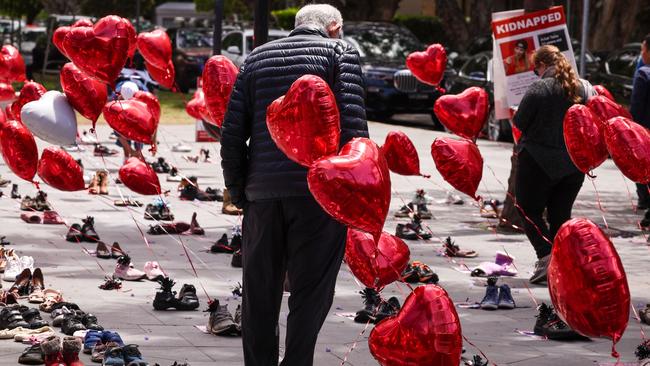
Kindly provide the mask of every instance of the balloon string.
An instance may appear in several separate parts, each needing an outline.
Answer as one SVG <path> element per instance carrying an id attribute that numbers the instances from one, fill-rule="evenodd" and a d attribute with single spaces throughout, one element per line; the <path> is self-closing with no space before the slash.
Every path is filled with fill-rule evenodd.
<path id="1" fill-rule="evenodd" d="M 609 230 L 609 227 L 606 219 L 604 215 L 607 212 L 602 205 L 602 204 L 599 192 L 595 184 L 595 178 L 590 175 L 589 174 L 588 178 L 592 185 L 594 189 L 596 195 L 597 203 L 599 209 L 606 229 Z"/>
<path id="2" fill-rule="evenodd" d="M 640 334 L 643 342 L 645 342 L 646 338 L 646 337 L 642 324 L 642 322 L 638 313 L 636 309 L 632 303 L 630 303 L 630 304 L 632 311 L 633 314 L 639 325 L 640 330 Z"/>
<path id="3" fill-rule="evenodd" d="M 627 181 L 626 177 L 624 176 L 622 172 L 620 172 L 620 175 L 623 181 L 627 191 L 628 199 L 632 208 L 635 212 L 637 211 L 637 207 L 634 203 Z M 648 241 L 648 236 L 643 229 L 641 225 L 641 221 L 640 220 L 636 220 L 635 224 L 637 228 L 639 228 L 646 242 Z"/>
<path id="4" fill-rule="evenodd" d="M 486 361 L 490 363 L 494 366 L 498 366 L 497 364 L 489 360 L 489 359 L 485 353 L 477 346 L 473 343 L 463 334 L 462 335 L 463 339 L 469 344 L 477 350 L 482 356 L 482 357 L 486 359 Z"/>

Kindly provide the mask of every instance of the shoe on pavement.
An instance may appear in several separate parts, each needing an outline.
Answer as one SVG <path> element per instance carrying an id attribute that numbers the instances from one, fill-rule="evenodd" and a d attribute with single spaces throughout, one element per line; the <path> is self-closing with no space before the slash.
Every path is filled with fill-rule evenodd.
<path id="1" fill-rule="evenodd" d="M 381 303 L 378 309 L 374 323 L 377 324 L 381 321 L 386 318 L 397 314 L 401 307 L 399 301 L 396 297 L 392 297 L 387 301 Z"/>
<path id="2" fill-rule="evenodd" d="M 129 344 L 122 347 L 122 351 L 124 358 L 125 364 L 128 366 L 149 366 L 144 360 L 138 348 L 138 345 L 133 344 Z"/>
<path id="3" fill-rule="evenodd" d="M 34 224 L 40 224 L 42 220 L 40 216 L 37 214 L 29 213 L 22 213 L 20 216 L 21 219 L 27 223 Z"/>
<path id="4" fill-rule="evenodd" d="M 78 223 L 75 223 L 70 226 L 68 233 L 66 235 L 66 241 L 77 243 L 83 241 L 83 236 L 81 232 L 82 228 Z"/>
<path id="5" fill-rule="evenodd" d="M 21 197 L 21 196 L 18 191 L 18 186 L 17 184 L 13 184 L 12 186 L 11 197 L 13 199 L 20 199 Z M 22 210 L 22 207 L 21 208 Z"/>
<path id="6" fill-rule="evenodd" d="M 18 363 L 28 365 L 41 365 L 45 363 L 44 355 L 40 344 L 36 344 L 26 348 L 18 358 Z M 65 364 L 62 365 L 65 366 Z"/>
<path id="7" fill-rule="evenodd" d="M 84 366 L 83 362 L 79 358 L 79 353 L 82 349 L 82 343 L 80 339 L 70 336 L 68 336 L 63 339 L 62 346 L 62 352 L 61 350 L 63 361 L 66 366 Z"/>
<path id="8" fill-rule="evenodd" d="M 239 333 L 239 328 L 233 317 L 227 308 L 227 305 L 220 305 L 218 300 L 215 300 L 209 304 L 208 312 L 210 312 L 207 329 L 210 333 L 223 336 L 238 335 Z"/>
<path id="9" fill-rule="evenodd" d="M 242 253 L 241 249 L 239 249 L 232 254 L 231 262 L 231 266 L 235 268 L 241 268 L 243 267 L 242 258 Z"/>
<path id="10" fill-rule="evenodd" d="M 416 267 L 409 263 L 405 268 L 401 274 L 401 279 L 403 282 L 412 283 L 418 283 L 420 278 Z"/>
<path id="11" fill-rule="evenodd" d="M 189 230 L 192 235 L 205 235 L 205 231 L 204 230 L 199 224 L 196 218 L 198 213 L 194 212 L 191 219 L 190 226 Z"/>
<path id="12" fill-rule="evenodd" d="M 235 251 L 230 245 L 228 242 L 228 238 L 226 233 L 224 233 L 221 238 L 212 245 L 210 249 L 210 252 L 215 253 L 226 253 L 230 254 L 234 252 Z"/>
<path id="13" fill-rule="evenodd" d="M 543 283 L 547 281 L 547 271 L 551 256 L 549 255 L 539 259 L 535 264 L 535 268 L 532 276 L 530 277 L 529 282 L 532 284 L 539 284 Z"/>
<path id="14" fill-rule="evenodd" d="M 60 225 L 65 224 L 64 220 L 62 219 L 56 211 L 48 210 L 50 211 L 45 211 L 43 214 L 43 224 Z"/>
<path id="15" fill-rule="evenodd" d="M 639 309 L 639 311 L 638 311 L 641 322 L 646 323 L 644 324 L 650 325 L 650 304 L 647 304 L 645 308 Z"/>
<path id="16" fill-rule="evenodd" d="M 103 355 L 102 366 L 127 366 L 126 362 L 125 364 L 124 354 L 121 347 L 115 347 L 109 348 L 107 347 Z"/>
<path id="17" fill-rule="evenodd" d="M 509 287 L 506 283 L 503 285 L 499 286 L 499 290 L 498 305 L 499 309 L 514 309 L 516 306 Z"/>
<path id="18" fill-rule="evenodd" d="M 492 277 L 488 279 L 488 283 L 485 295 L 480 304 L 481 309 L 486 310 L 497 310 L 499 303 L 499 290 L 496 284 L 496 278 Z"/>
<path id="19" fill-rule="evenodd" d="M 88 216 L 81 221 L 84 223 L 81 227 L 82 240 L 88 242 L 95 243 L 99 241 L 100 239 L 94 227 L 94 217 Z"/>
<path id="20" fill-rule="evenodd" d="M 460 250 L 459 246 L 454 243 L 449 235 L 445 240 L 443 244 L 445 250 L 444 254 L 448 257 L 472 258 L 477 257 L 478 253 L 472 250 Z"/>
<path id="21" fill-rule="evenodd" d="M 145 273 L 148 280 L 152 281 L 156 281 L 161 277 L 165 277 L 166 275 L 165 274 L 160 267 L 157 261 L 147 261 L 144 266 L 144 273 Z"/>
<path id="22" fill-rule="evenodd" d="M 114 149 L 111 149 L 105 146 L 100 144 L 96 144 L 93 152 L 94 156 L 113 156 L 118 154 L 118 151 Z"/>
<path id="23" fill-rule="evenodd" d="M 580 340 L 585 339 L 585 337 L 572 330 L 568 325 L 559 318 L 552 307 L 542 303 L 537 308 L 538 312 L 537 319 L 534 328 L 534 334 L 545 337 L 552 340 Z"/>
<path id="24" fill-rule="evenodd" d="M 173 167 L 171 168 L 166 180 L 169 182 L 180 182 L 182 179 L 178 172 L 177 168 Z"/>
<path id="25" fill-rule="evenodd" d="M 232 202 L 230 194 L 228 190 L 227 189 L 223 191 L 223 200 L 222 213 L 224 214 L 237 216 L 243 214 L 243 210 L 235 206 Z"/>
<path id="26" fill-rule="evenodd" d="M 143 272 L 134 268 L 131 262 L 131 257 L 125 254 L 118 258 L 113 276 L 115 278 L 116 278 L 128 281 L 138 281 L 142 279 L 146 278 L 146 274 Z"/>
<path id="27" fill-rule="evenodd" d="M 422 283 L 431 284 L 436 284 L 439 282 L 439 278 L 437 274 L 427 265 L 419 261 L 412 261 L 412 265 L 417 272 L 418 276 L 418 282 Z"/>
<path id="28" fill-rule="evenodd" d="M 382 301 L 379 293 L 375 289 L 367 288 L 359 292 L 363 299 L 364 304 L 364 308 L 358 311 L 355 316 L 354 321 L 358 323 L 367 323 L 369 322 L 374 323 Z"/>
<path id="29" fill-rule="evenodd" d="M 191 146 L 184 144 L 179 142 L 172 145 L 172 149 L 170 149 L 174 152 L 191 152 L 192 149 Z"/>
<path id="30" fill-rule="evenodd" d="M 111 257 L 111 253 L 107 246 L 103 241 L 98 241 L 97 244 L 95 252 L 96 257 L 104 259 L 110 259 Z"/>

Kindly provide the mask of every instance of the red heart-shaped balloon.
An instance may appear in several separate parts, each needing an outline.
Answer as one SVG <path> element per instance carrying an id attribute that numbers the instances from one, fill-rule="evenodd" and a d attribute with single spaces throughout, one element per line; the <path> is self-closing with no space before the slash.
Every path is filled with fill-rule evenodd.
<path id="1" fill-rule="evenodd" d="M 63 40 L 68 32 L 69 32 L 71 28 L 76 27 L 93 27 L 93 23 L 87 19 L 78 20 L 70 26 L 61 26 L 56 29 L 53 34 L 53 38 L 52 39 L 53 43 L 57 48 L 64 56 L 68 57 L 63 47 Z"/>
<path id="2" fill-rule="evenodd" d="M 626 329 L 629 320 L 630 302 L 630 293 L 625 271 L 620 258 L 613 244 L 601 229 L 588 219 L 574 218 L 561 226 L 555 238 L 548 268 L 548 286 L 553 304 L 559 316 L 573 329 L 588 337 L 606 337 L 613 340 L 612 357 L 618 357 L 614 347 Z"/>
<path id="3" fill-rule="evenodd" d="M 370 335 L 368 342 L 371 353 L 382 366 L 414 366 L 418 365 L 453 366 L 459 366 L 463 342 L 461 325 L 453 302 L 449 297 L 445 290 L 435 285 L 424 285 L 416 288 L 407 298 L 398 314 L 385 319 L 375 326 Z"/>
<path id="4" fill-rule="evenodd" d="M 381 149 L 387 161 L 389 169 L 397 174 L 406 175 L 420 175 L 420 166 L 418 154 L 416 149 L 409 137 L 403 131 L 390 131 L 386 137 L 384 144 Z"/>
<path id="5" fill-rule="evenodd" d="M 10 83 L 0 83 L 0 101 L 11 101 L 16 98 L 15 91 L 13 87 Z"/>
<path id="6" fill-rule="evenodd" d="M 371 234 L 363 232 L 350 228 L 348 230 L 345 254 L 345 260 L 350 269 L 357 279 L 363 283 L 366 287 L 375 288 L 381 288 L 401 278 L 401 273 L 408 263 L 410 256 L 410 251 L 408 246 L 400 239 L 385 232 L 382 233 L 378 243 L 376 244 Z"/>
<path id="7" fill-rule="evenodd" d="M 6 124 L 7 122 L 7 117 L 4 111 L 0 108 L 0 136 L 2 130 Z M 0 147 L 0 152 L 1 150 L 1 145 Z"/>
<path id="8" fill-rule="evenodd" d="M 604 129 L 607 121 L 612 118 L 621 116 L 629 119 L 633 119 L 630 113 L 624 108 L 606 96 L 598 95 L 590 98 L 586 104 L 598 118 L 596 121 L 601 129 Z"/>
<path id="9" fill-rule="evenodd" d="M 147 164 L 138 158 L 132 157 L 119 169 L 119 177 L 123 184 L 133 191 L 140 194 L 147 195 L 159 195 L 161 191 L 160 183 L 157 175 L 153 169 Z"/>
<path id="10" fill-rule="evenodd" d="M 431 147 L 431 153 L 437 169 L 445 180 L 455 188 L 464 193 L 477 200 L 476 192 L 482 177 L 483 165 L 483 159 L 477 146 L 472 142 L 465 140 L 456 140 L 449 138 L 436 138 Z"/>
<path id="11" fill-rule="evenodd" d="M 61 70 L 60 77 L 60 81 L 63 91 L 71 105 L 75 109 L 83 116 L 93 122 L 93 128 L 107 100 L 107 90 L 106 85 L 90 77 L 84 73 L 72 63 L 66 63 Z"/>
<path id="12" fill-rule="evenodd" d="M 452 132 L 462 137 L 475 140 L 485 124 L 489 111 L 489 100 L 488 95 L 483 88 L 475 87 L 471 87 L 457 95 L 444 95 L 437 99 L 434 105 L 434 112 L 440 122 Z"/>
<path id="13" fill-rule="evenodd" d="M 603 132 L 599 125 L 595 116 L 587 106 L 580 104 L 576 104 L 569 108 L 565 116 L 563 124 L 564 136 L 565 143 L 569 154 L 572 160 L 578 169 L 584 173 L 588 173 L 592 170 L 601 165 L 608 157 L 608 153 Z"/>
<path id="14" fill-rule="evenodd" d="M 202 74 L 203 86 L 202 85 L 207 109 L 213 120 L 218 127 L 221 127 L 230 98 L 238 73 L 237 67 L 227 58 L 221 55 L 211 56 L 206 63 Z"/>
<path id="15" fill-rule="evenodd" d="M 614 162 L 624 175 L 634 182 L 643 184 L 650 183 L 650 132 L 644 127 L 625 117 L 615 117 L 607 121 L 605 129 L 605 140 L 607 148 Z"/>
<path id="16" fill-rule="evenodd" d="M 26 80 L 26 67 L 23 59 L 18 49 L 11 45 L 4 45 L 0 51 L 0 80 L 12 82 L 15 81 L 21 82 Z"/>
<path id="17" fill-rule="evenodd" d="M 43 152 L 40 160 L 38 164 L 38 176 L 47 184 L 61 191 L 77 191 L 85 189 L 85 185 L 83 177 L 83 171 L 81 167 L 70 154 L 60 148 L 50 147 L 46 147 Z"/>
<path id="18" fill-rule="evenodd" d="M 145 91 L 138 91 L 133 95 L 133 99 L 140 101 L 146 104 L 156 121 L 156 125 L 160 122 L 161 109 L 159 101 L 155 95 L 149 92 Z"/>
<path id="19" fill-rule="evenodd" d="M 175 71 L 174 66 L 171 60 L 170 60 L 165 68 L 158 68 L 151 64 L 145 61 L 145 66 L 147 70 L 153 79 L 160 85 L 168 89 L 173 90 L 175 82 Z"/>
<path id="20" fill-rule="evenodd" d="M 314 197 L 327 213 L 344 224 L 372 234 L 378 241 L 389 209 L 391 194 L 390 175 L 386 161 L 378 146 L 368 138 L 355 138 L 343 146 L 338 155 L 321 159 L 315 162 L 309 170 L 307 177 L 309 188 Z"/>
<path id="21" fill-rule="evenodd" d="M 209 115 L 205 106 L 205 102 L 204 97 L 202 90 L 196 90 L 193 97 L 186 105 L 186 112 L 193 118 L 200 120 Z"/>
<path id="22" fill-rule="evenodd" d="M 103 110 L 104 117 L 111 128 L 112 128 L 127 139 L 147 144 L 151 144 L 153 135 L 157 128 L 157 122 L 152 112 L 146 104 L 138 100 L 131 99 L 129 100 L 120 100 L 107 103 Z"/>
<path id="23" fill-rule="evenodd" d="M 31 182 L 37 170 L 38 160 L 38 152 L 36 143 L 32 134 L 24 124 L 16 120 L 12 120 L 5 123 L 0 133 L 0 142 L 3 158 L 7 165 L 18 177 Z"/>
<path id="24" fill-rule="evenodd" d="M 7 120 L 16 120 L 13 115 L 13 103 L 11 104 L 6 105 L 4 110 L 5 116 Z"/>
<path id="25" fill-rule="evenodd" d="M 414 52 L 408 55 L 406 61 L 406 65 L 416 78 L 422 82 L 433 85 L 439 85 L 447 65 L 447 57 L 446 52 L 443 46 L 439 44 L 433 44 L 428 47 L 426 51 L 422 52 Z"/>
<path id="26" fill-rule="evenodd" d="M 593 86 L 598 95 L 606 97 L 612 101 L 616 102 L 615 101 L 615 100 L 611 93 L 603 86 L 601 85 L 595 85 Z"/>
<path id="27" fill-rule="evenodd" d="M 338 151 L 340 140 L 340 123 L 339 112 L 334 95 L 326 82 L 318 76 L 312 75 L 304 75 L 295 81 L 285 95 L 275 100 L 268 106 L 266 118 L 269 132 L 277 147 L 290 159 L 308 168 L 315 160 L 333 155 Z"/>
<path id="28" fill-rule="evenodd" d="M 135 32 L 130 22 L 123 18 L 114 15 L 110 15 L 100 19 L 93 27 L 80 26 L 70 28 L 61 41 L 61 46 L 66 54 L 79 69 L 88 75 L 108 85 L 113 85 L 117 77 L 124 66 L 132 48 L 135 49 Z"/>
<path id="29" fill-rule="evenodd" d="M 145 60 L 151 65 L 161 69 L 166 68 L 172 56 L 172 50 L 171 41 L 166 32 L 160 29 L 157 29 L 150 32 L 142 32 L 137 37 L 137 47 Z"/>
<path id="30" fill-rule="evenodd" d="M 11 106 L 11 112 L 13 117 L 17 120 L 21 120 L 20 114 L 23 106 L 28 103 L 32 101 L 38 100 L 41 96 L 47 92 L 44 86 L 38 83 L 31 81 L 27 81 L 23 86 L 16 101 L 13 102 Z"/>

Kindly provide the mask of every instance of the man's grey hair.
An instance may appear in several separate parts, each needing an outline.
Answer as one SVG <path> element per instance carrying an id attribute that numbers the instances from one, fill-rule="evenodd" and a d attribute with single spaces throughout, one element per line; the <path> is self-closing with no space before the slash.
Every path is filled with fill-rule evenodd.
<path id="1" fill-rule="evenodd" d="M 343 24 L 343 19 L 339 10 L 332 6 L 327 4 L 310 4 L 312 5 L 307 5 L 301 8 L 296 15 L 295 20 L 295 27 L 303 25 L 311 25 L 327 30 L 332 23 L 342 26 Z"/>

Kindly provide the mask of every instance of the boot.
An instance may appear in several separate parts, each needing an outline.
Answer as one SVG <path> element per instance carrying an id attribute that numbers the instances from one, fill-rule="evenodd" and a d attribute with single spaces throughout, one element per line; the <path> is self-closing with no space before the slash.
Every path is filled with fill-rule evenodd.
<path id="1" fill-rule="evenodd" d="M 51 336 L 41 343 L 41 347 L 44 355 L 45 366 L 66 366 L 63 360 L 61 343 L 61 339 L 57 336 Z"/>
<path id="2" fill-rule="evenodd" d="M 101 171 L 97 173 L 99 181 L 99 194 L 102 195 L 108 195 L 108 184 L 109 184 L 107 172 L 103 171 Z"/>
<path id="3" fill-rule="evenodd" d="M 88 242 L 97 243 L 100 239 L 94 227 L 94 218 L 91 216 L 86 217 L 88 218 L 82 220 L 84 224 L 81 227 L 82 240 Z"/>
<path id="4" fill-rule="evenodd" d="M 229 191 L 226 188 L 223 193 L 223 202 L 222 213 L 229 215 L 239 215 L 243 214 L 243 210 L 238 208 L 232 203 L 231 198 Z"/>
<path id="5" fill-rule="evenodd" d="M 17 184 L 13 184 L 12 186 L 11 197 L 13 199 L 20 199 L 21 197 L 21 196 L 18 192 L 18 186 Z"/>
<path id="6" fill-rule="evenodd" d="M 83 362 L 79 360 L 79 353 L 82 348 L 82 343 L 78 338 L 74 337 L 66 336 L 63 340 L 62 350 L 62 354 L 63 360 L 67 366 L 84 366 Z"/>
<path id="7" fill-rule="evenodd" d="M 99 182 L 98 173 L 95 173 L 89 185 L 88 189 L 88 193 L 94 195 L 99 194 Z"/>
<path id="8" fill-rule="evenodd" d="M 189 229 L 192 235 L 205 235 L 205 231 L 204 230 L 199 224 L 196 218 L 198 213 L 194 212 L 192 216 L 192 219 L 190 225 L 190 229 Z"/>

